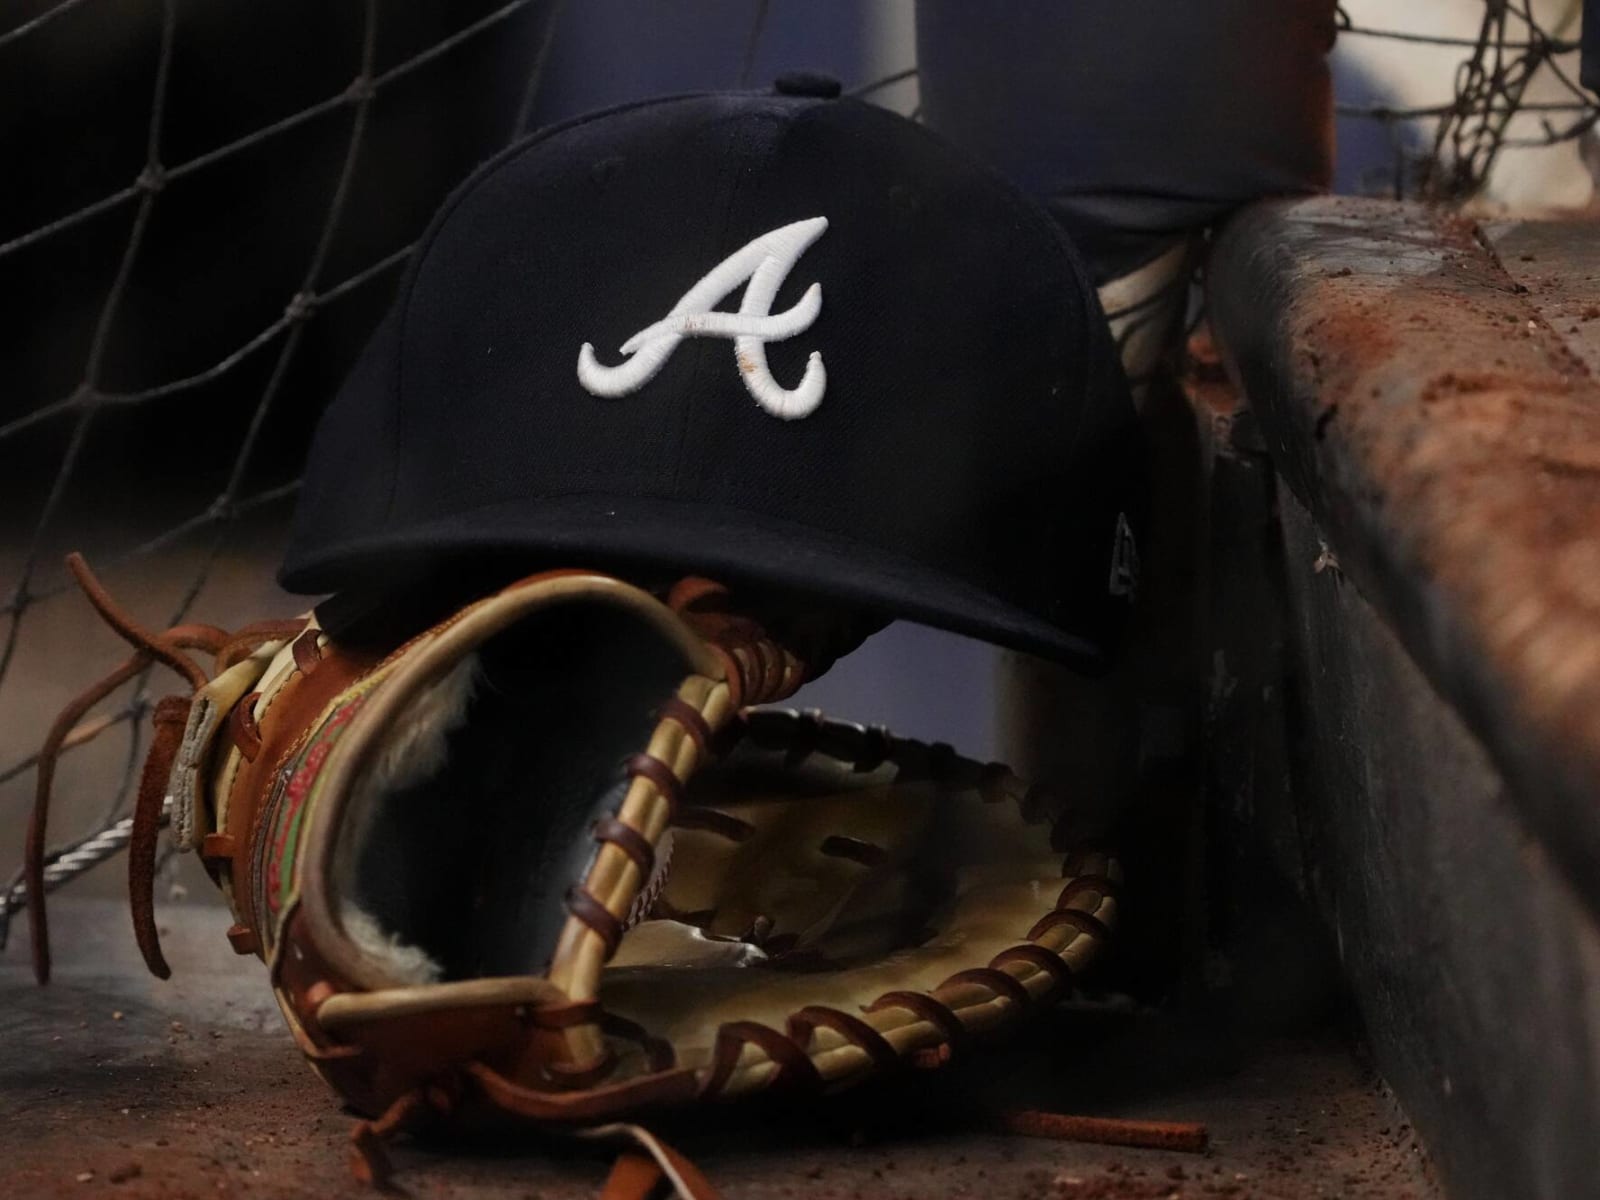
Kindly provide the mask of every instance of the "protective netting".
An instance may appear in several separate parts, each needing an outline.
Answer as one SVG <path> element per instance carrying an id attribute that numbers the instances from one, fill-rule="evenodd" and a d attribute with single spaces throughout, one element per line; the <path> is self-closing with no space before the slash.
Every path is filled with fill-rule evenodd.
<path id="1" fill-rule="evenodd" d="M 1486 0 L 1481 5 L 1403 6 L 1351 1 L 1339 10 L 1340 39 L 1359 59 L 1364 44 L 1404 53 L 1403 65 L 1412 76 L 1431 81 L 1443 76 L 1449 86 L 1420 104 L 1387 99 L 1338 105 L 1340 117 L 1376 122 L 1387 131 L 1392 161 L 1368 173 L 1362 190 L 1455 203 L 1479 196 L 1506 152 L 1553 150 L 1586 137 L 1600 119 L 1600 104 L 1579 83 L 1581 0 L 1535 6 L 1533 0 Z M 1399 24 L 1410 13 L 1410 25 Z"/>
<path id="2" fill-rule="evenodd" d="M 198 152 L 174 160 L 167 140 L 180 24 L 177 0 L 161 0 L 150 90 L 135 100 L 144 110 L 142 152 L 132 181 L 22 231 L 0 233 L 0 272 L 21 257 L 119 214 L 130 213 L 112 276 L 97 303 L 91 332 L 75 381 L 60 395 L 12 395 L 0 411 L 0 448 L 15 476 L 4 520 L 17 566 L 0 609 L 5 628 L 0 647 L 0 690 L 16 686 L 15 659 L 33 611 L 68 588 L 48 554 L 75 489 L 92 494 L 87 520 L 114 518 L 105 509 L 105 453 L 92 479 L 84 469 L 85 450 L 97 425 L 111 414 L 149 414 L 148 422 L 172 423 L 173 415 L 156 411 L 252 369 L 250 382 L 226 394 L 245 410 L 221 462 L 220 486 L 168 527 L 100 553 L 100 568 L 155 558 L 178 545 L 188 547 L 180 598 L 166 615 L 173 625 L 185 619 L 207 584 L 220 552 L 238 525 L 259 510 L 279 509 L 299 486 L 293 477 L 258 484 L 262 442 L 312 325 L 353 295 L 382 283 L 386 292 L 412 249 L 407 240 L 335 276 L 329 263 L 351 205 L 375 107 L 397 86 L 491 38 L 509 42 L 524 61 L 522 93 L 493 139 L 505 144 L 525 130 L 554 22 L 548 1 L 510 0 L 432 37 L 387 64 L 379 53 L 383 24 L 394 8 L 363 0 L 342 87 L 306 105 Z M 218 172 L 313 123 L 342 124 L 341 144 L 325 180 L 314 236 L 271 320 L 205 367 L 130 389 L 108 384 L 107 359 L 136 270 L 169 194 L 192 177 Z M 84 724 L 67 741 L 71 749 L 124 725 L 129 739 L 124 771 L 94 829 L 50 854 L 52 882 L 98 860 L 97 850 L 114 850 L 126 836 L 126 820 L 120 820 L 140 754 L 142 719 L 151 703 L 147 676 L 130 685 L 120 706 Z M 127 475 L 208 474 L 192 466 L 201 453 L 214 460 L 215 440 L 179 426 L 164 429 L 157 447 L 138 446 Z M 88 5 L 86 0 L 63 0 L 0 34 L 0 62 L 28 39 L 42 38 Z M 58 431 L 48 485 L 27 512 L 28 435 L 41 430 Z M 27 752 L 0 763 L 0 786 L 32 772 L 38 755 Z M 21 893 L 15 878 L 0 900 L 0 941 Z M 48 265 L 18 272 L 30 282 L 51 272 Z M 397 42 L 416 41 L 413 20 Z M 37 56 L 60 63 L 58 50 Z M 460 15 L 484 6 L 462 4 Z M 6 755 L 20 748 L 7 737 Z"/>
<path id="3" fill-rule="evenodd" d="M 89 539 L 100 570 L 152 565 L 179 583 L 165 618 L 184 621 L 211 580 L 223 549 L 260 513 L 281 521 L 311 421 L 382 307 L 432 207 L 474 163 L 527 128 L 556 24 L 552 0 L 416 5 L 284 5 L 278 74 L 330 81 L 324 92 L 282 111 L 234 128 L 204 87 L 250 93 L 249 83 L 196 75 L 206 51 L 185 48 L 184 23 L 207 20 L 203 7 L 151 0 L 151 28 L 87 27 L 61 49 L 31 55 L 40 73 L 78 62 L 112 91 L 110 117 L 84 113 L 85 145 L 51 160 L 44 135 L 33 147 L 12 127 L 36 114 L 0 93 L 0 132 L 15 144 L 9 162 L 35 160 L 28 187 L 0 197 L 0 290 L 16 310 L 0 355 L 0 460 L 9 476 L 0 567 L 12 577 L 0 601 L 0 712 L 23 711 L 35 682 L 14 670 L 31 623 L 68 585 L 56 566 L 59 550 Z M 1341 12 L 1341 38 L 1429 47 L 1456 55 L 1453 93 L 1426 104 L 1343 104 L 1341 116 L 1377 122 L 1392 135 L 1386 188 L 1400 194 L 1459 200 L 1478 191 L 1505 150 L 1568 143 L 1591 131 L 1600 112 L 1576 81 L 1576 19 L 1542 25 L 1525 4 L 1488 0 L 1471 36 L 1372 27 Z M 125 841 L 124 809 L 139 756 L 150 683 L 141 676 L 117 705 L 72 733 L 69 749 L 118 729 L 128 738 L 119 778 L 84 834 L 51 852 L 52 882 L 94 864 Z M 220 277 L 250 280 L 248 304 L 206 293 L 186 277 L 142 283 L 138 306 L 128 300 L 149 262 L 197 256 L 169 227 L 215 224 L 235 203 L 247 210 L 238 230 L 207 251 Z M 8 57 L 108 10 L 138 8 L 61 0 L 17 5 L 24 18 L 0 34 L 0 79 Z M 45 723 L 18 722 L 0 745 L 0 790 L 13 824 Z M 83 179 L 90 154 L 127 160 L 120 182 L 95 192 Z M 914 66 L 857 89 L 856 95 L 903 98 Z M 754 3 L 742 74 L 747 84 L 768 13 L 767 2 Z M 253 10 L 214 6 L 211 37 L 260 19 Z M 54 327 L 82 323 L 81 345 L 28 357 L 30 339 L 69 343 Z M 144 487 L 147 508 L 162 520 L 153 530 L 130 518 L 129 485 Z M 187 188 L 233 174 L 232 190 L 197 205 Z M 21 894 L 16 878 L 0 896 L 0 943 Z M 148 68 L 148 75 L 108 72 L 94 48 Z M 226 338 L 225 350 L 198 364 L 185 353 Z M 237 310 L 266 307 L 267 318 L 244 330 Z M 406 89 L 443 70 L 451 87 Z M 331 31 L 315 25 L 337 9 L 346 17 Z M 278 223 L 304 227 L 305 236 L 272 235 Z M 391 102 L 401 115 L 391 129 L 378 120 Z M 261 156 L 290 141 L 297 147 L 277 160 Z M 94 140 L 101 123 L 128 136 Z"/>

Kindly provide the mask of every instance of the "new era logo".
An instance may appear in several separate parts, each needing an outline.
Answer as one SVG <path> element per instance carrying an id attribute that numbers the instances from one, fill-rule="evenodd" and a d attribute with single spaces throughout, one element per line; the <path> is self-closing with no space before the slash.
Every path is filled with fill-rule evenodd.
<path id="1" fill-rule="evenodd" d="M 1125 514 L 1119 512 L 1116 527 L 1108 588 L 1111 595 L 1131 598 L 1136 595 L 1139 581 L 1140 563 L 1136 539 Z"/>

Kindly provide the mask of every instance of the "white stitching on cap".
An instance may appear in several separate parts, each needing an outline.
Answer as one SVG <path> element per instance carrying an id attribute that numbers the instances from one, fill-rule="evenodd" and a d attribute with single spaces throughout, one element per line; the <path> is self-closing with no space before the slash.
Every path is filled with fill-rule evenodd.
<path id="1" fill-rule="evenodd" d="M 686 336 L 733 338 L 736 364 L 751 395 L 766 413 L 785 419 L 804 418 L 820 405 L 826 386 L 826 373 L 820 352 L 811 352 L 801 382 L 791 390 L 779 385 L 768 367 L 765 345 L 770 340 L 784 340 L 809 329 L 822 309 L 821 285 L 813 282 L 794 306 L 774 315 L 770 310 L 778 291 L 801 254 L 827 230 L 828 218 L 816 217 L 786 225 L 755 238 L 714 267 L 675 304 L 667 316 L 632 335 L 619 350 L 627 359 L 614 367 L 599 363 L 591 343 L 583 343 L 576 368 L 580 384 L 593 395 L 612 398 L 630 395 L 652 379 Z M 738 312 L 718 312 L 713 307 L 748 280 Z"/>

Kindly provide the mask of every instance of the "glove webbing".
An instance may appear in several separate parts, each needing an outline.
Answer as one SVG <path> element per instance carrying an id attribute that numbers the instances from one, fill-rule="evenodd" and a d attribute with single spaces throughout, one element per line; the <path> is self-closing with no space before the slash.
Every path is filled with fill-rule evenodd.
<path id="1" fill-rule="evenodd" d="M 940 1066 L 971 1041 L 969 1026 L 984 1027 L 995 1003 L 1023 1007 L 1049 1002 L 1075 985 L 1071 959 L 1087 960 L 1111 937 L 1106 924 L 1095 915 L 1117 892 L 1116 865 L 1107 859 L 1102 870 L 1075 871 L 1082 854 L 1072 854 L 1062 866 L 1070 876 L 1053 905 L 1026 933 L 1025 940 L 998 953 L 986 965 L 960 970 L 928 992 L 899 990 L 885 993 L 864 1009 L 868 1019 L 825 1006 L 807 1006 L 790 1015 L 783 1031 L 751 1021 L 730 1022 L 719 1029 L 709 1071 L 698 1092 L 708 1098 L 779 1085 L 821 1086 L 827 1080 L 816 1060 L 848 1046 L 860 1051 L 870 1067 L 881 1068 L 907 1061 L 922 1068 Z M 818 713 L 767 709 L 747 712 L 727 730 L 762 749 L 782 751 L 790 768 L 816 752 L 844 763 L 860 774 L 893 765 L 899 781 L 924 780 L 944 787 L 974 789 L 986 803 L 1015 802 L 1029 822 L 1043 821 L 1050 799 L 1036 788 L 1028 788 L 1004 766 L 962 758 L 946 744 L 929 745 L 892 736 L 885 729 L 823 719 Z M 628 768 L 654 783 L 677 826 L 700 828 L 737 841 L 749 830 L 744 823 L 725 814 L 682 807 L 684 784 L 662 761 L 640 754 Z M 594 909 L 582 900 L 575 914 L 603 940 L 608 960 L 623 932 L 622 923 L 596 902 Z M 835 838 L 824 851 L 871 861 L 882 849 L 854 839 Z M 596 1082 L 615 1065 L 614 1054 L 598 1051 L 582 1072 Z M 691 924 L 708 925 L 714 911 L 666 914 Z M 833 1032 L 843 1045 L 819 1048 L 814 1037 L 819 1027 Z M 644 1044 L 647 1034 L 641 1029 L 631 1035 L 613 1026 L 609 1031 Z M 747 1047 L 754 1047 L 762 1057 L 740 1065 Z M 676 1066 L 671 1057 L 652 1070 Z M 897 1052 L 891 1037 L 911 1048 Z M 651 1038 L 654 1049 L 671 1048 Z M 911 1016 L 895 1020 L 893 1009 Z"/>

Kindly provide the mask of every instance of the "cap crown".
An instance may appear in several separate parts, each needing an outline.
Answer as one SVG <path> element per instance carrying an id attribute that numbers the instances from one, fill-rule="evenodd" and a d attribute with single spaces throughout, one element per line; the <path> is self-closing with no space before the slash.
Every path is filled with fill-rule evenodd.
<path id="1" fill-rule="evenodd" d="M 1044 212 L 1002 180 L 911 122 L 856 101 L 719 93 L 657 101 L 599 114 L 538 134 L 487 165 L 449 200 L 420 244 L 397 304 L 318 430 L 283 580 L 291 587 L 324 591 L 356 586 L 389 557 L 485 545 L 588 561 L 640 557 L 814 588 L 1035 649 L 1050 637 L 986 626 L 983 599 L 1093 642 L 1126 601 L 1108 583 L 1120 516 L 1140 505 L 1135 422 L 1094 295 L 1076 255 Z M 890 564 L 898 585 L 857 581 L 842 558 Z M 973 593 L 964 603 L 936 598 L 914 582 L 925 571 Z M 642 505 L 673 515 L 644 536 L 629 515 Z"/>

